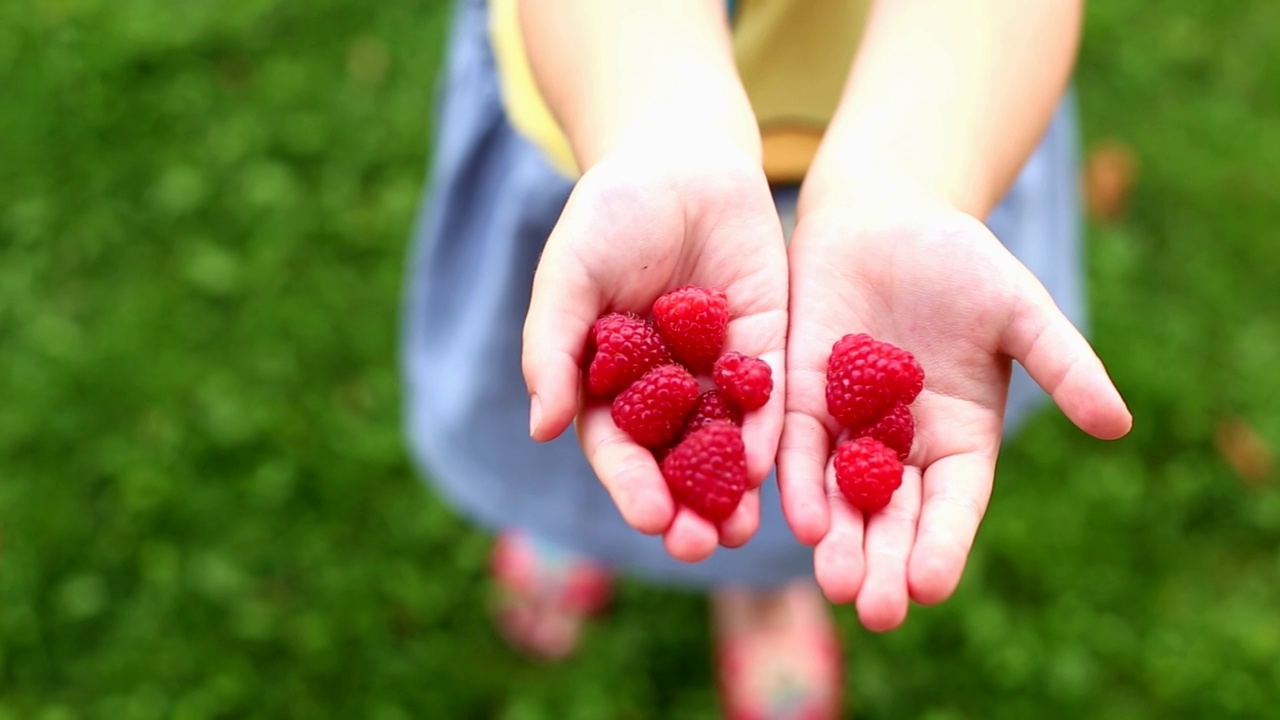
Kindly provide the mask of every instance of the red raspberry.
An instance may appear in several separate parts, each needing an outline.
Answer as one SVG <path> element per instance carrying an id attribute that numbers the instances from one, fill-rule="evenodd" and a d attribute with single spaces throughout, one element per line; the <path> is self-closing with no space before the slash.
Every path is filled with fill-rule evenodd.
<path id="1" fill-rule="evenodd" d="M 629 434 L 638 444 L 650 448 L 658 448 L 674 440 L 682 428 L 686 417 L 695 404 L 700 392 L 698 381 L 684 368 L 674 363 L 655 367 L 617 396 L 612 405 L 612 417 L 617 426 Z"/>
<path id="2" fill-rule="evenodd" d="M 653 306 L 655 324 L 670 348 L 675 359 L 694 371 L 706 371 L 719 355 L 724 343 L 729 319 L 726 294 L 720 289 L 686 286 L 667 293 L 656 300 Z"/>
<path id="3" fill-rule="evenodd" d="M 726 421 L 714 421 L 692 433 L 673 449 L 662 462 L 662 472 L 676 501 L 713 523 L 720 523 L 729 517 L 742 499 L 746 489 L 747 474 L 745 448 L 740 428 Z"/>
<path id="4" fill-rule="evenodd" d="M 588 391 L 596 396 L 611 397 L 622 391 L 652 368 L 672 362 L 670 352 L 653 324 L 630 313 L 612 313 L 601 316 L 595 323 L 592 330 L 596 351 L 588 370 Z"/>
<path id="5" fill-rule="evenodd" d="M 686 436 L 716 420 L 724 420 L 740 426 L 742 422 L 742 412 L 728 401 L 719 390 L 709 390 L 700 395 L 694 408 L 686 420 L 683 431 Z"/>
<path id="6" fill-rule="evenodd" d="M 913 442 L 915 430 L 915 422 L 913 414 L 907 405 L 898 404 L 884 417 L 875 423 L 854 431 L 852 438 L 865 437 L 871 437 L 881 442 L 897 452 L 901 460 L 905 461 L 909 454 Z"/>
<path id="7" fill-rule="evenodd" d="M 880 419 L 897 404 L 910 405 L 922 390 L 924 373 L 914 356 L 905 350 L 888 343 L 877 341 L 865 334 L 847 335 L 834 344 L 828 366 L 826 395 L 828 410 L 835 419 L 846 427 L 855 428 L 870 424 Z"/>
<path id="8" fill-rule="evenodd" d="M 770 397 L 773 387 L 773 380 L 770 366 L 761 359 L 747 356 L 741 353 L 731 351 L 721 356 L 715 363 L 713 370 L 713 381 L 726 397 L 743 410 L 750 411 L 762 407 Z"/>
<path id="9" fill-rule="evenodd" d="M 895 451 L 874 438 L 863 437 L 841 443 L 836 450 L 834 462 L 837 483 L 842 493 L 851 504 L 867 514 L 878 512 L 888 505 L 893 494 L 902 484 L 903 466 Z"/>

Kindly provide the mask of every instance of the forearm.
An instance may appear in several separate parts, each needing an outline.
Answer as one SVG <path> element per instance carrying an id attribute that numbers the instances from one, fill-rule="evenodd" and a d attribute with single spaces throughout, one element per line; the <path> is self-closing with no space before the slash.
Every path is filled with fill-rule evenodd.
<path id="1" fill-rule="evenodd" d="M 725 136 L 754 157 L 759 157 L 759 138 L 754 116 L 737 74 L 722 0 L 519 0 L 520 24 L 533 73 L 545 100 L 567 136 L 580 167 L 586 170 L 626 136 L 639 132 L 676 134 L 677 127 Z"/>
<path id="2" fill-rule="evenodd" d="M 806 181 L 800 211 L 834 202 L 883 201 L 889 194 L 926 195 L 983 218 L 1010 186 L 1047 127 L 1071 74 L 1080 33 L 1082 0 L 938 0 L 931 2 L 875 1 L 862 44 L 839 108 Z"/>

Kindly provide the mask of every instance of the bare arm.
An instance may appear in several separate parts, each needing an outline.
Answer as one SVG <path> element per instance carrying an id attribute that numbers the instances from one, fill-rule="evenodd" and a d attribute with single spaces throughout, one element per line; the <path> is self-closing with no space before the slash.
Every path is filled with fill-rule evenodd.
<path id="1" fill-rule="evenodd" d="M 1080 0 L 876 0 L 865 38 L 834 121 L 806 180 L 798 225 L 789 248 L 791 284 L 786 420 L 777 474 L 784 510 L 798 539 L 815 544 L 815 577 L 832 602 L 856 602 L 863 625 L 882 632 L 902 624 L 911 601 L 930 605 L 950 597 L 960 579 L 991 495 L 1007 406 L 1012 361 L 1017 361 L 1077 426 L 1101 440 L 1126 435 L 1133 419 L 1094 350 L 1036 276 L 981 222 L 1006 191 L 1044 133 L 1069 77 L 1079 33 Z M 833 341 L 851 332 L 863 332 L 910 350 L 926 370 L 925 388 L 912 406 L 916 434 L 901 485 L 886 510 L 868 517 L 845 500 L 829 481 L 825 461 L 842 430 L 828 410 L 824 388 Z"/>
<path id="2" fill-rule="evenodd" d="M 862 45 L 838 110 L 808 181 L 802 208 L 857 200 L 849 193 L 929 195 L 966 212 L 982 218 L 1003 195 L 1044 132 L 1068 80 L 1079 41 L 1082 0 L 938 0 L 930 2 L 875 1 Z"/>
<path id="3" fill-rule="evenodd" d="M 773 465 L 783 418 L 788 287 L 786 250 L 778 217 L 762 168 L 758 125 L 737 74 L 722 0 L 519 0 L 521 35 L 542 97 L 568 140 L 581 175 L 541 253 L 524 328 L 522 366 L 530 396 L 530 434 L 539 441 L 553 440 L 573 425 L 588 462 L 614 500 L 624 520 L 641 532 L 661 535 L 671 556 L 690 563 L 706 558 L 718 545 L 741 546 L 759 525 L 759 487 Z M 743 420 L 748 489 L 731 518 L 714 524 L 676 501 L 651 452 L 635 443 L 612 419 L 609 403 L 593 397 L 581 403 L 581 367 L 591 326 L 604 311 L 645 311 L 666 290 L 689 284 L 723 288 L 731 301 L 727 347 L 765 359 L 773 369 L 776 390 L 770 404 Z"/>
<path id="4" fill-rule="evenodd" d="M 704 131 L 728 137 L 754 158 L 760 155 L 757 125 L 737 74 L 724 8 L 721 0 L 520 0 L 521 26 L 534 75 L 551 110 L 566 133 L 581 168 L 588 169 L 622 139 L 636 132 L 670 135 L 672 140 Z"/>

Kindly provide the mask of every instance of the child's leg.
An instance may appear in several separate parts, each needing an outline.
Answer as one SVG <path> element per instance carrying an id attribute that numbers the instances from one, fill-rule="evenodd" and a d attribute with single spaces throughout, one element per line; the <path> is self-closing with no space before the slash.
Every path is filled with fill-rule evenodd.
<path id="1" fill-rule="evenodd" d="M 843 665 L 839 638 L 830 606 L 814 583 L 799 581 L 775 591 L 726 590 L 714 593 L 712 604 L 720 692 L 725 717 L 735 720 L 822 720 L 839 717 L 843 700 Z"/>
<path id="2" fill-rule="evenodd" d="M 821 720 L 840 717 L 844 683 L 841 645 L 830 605 L 814 582 L 802 579 L 774 590 L 719 590 L 712 594 L 712 621 L 716 632 L 717 676 L 725 716 L 733 720 Z M 789 241 L 796 224 L 795 205 L 798 187 L 776 188 L 775 197 L 785 238 Z"/>
<path id="3" fill-rule="evenodd" d="M 726 718 L 819 720 L 838 717 L 842 696 L 842 651 L 830 607 L 815 584 L 802 580 L 775 590 L 758 591 L 729 589 L 711 593 L 712 622 L 715 632 L 717 675 Z M 605 566 L 519 531 L 509 531 L 499 535 L 492 554 L 492 571 L 498 594 L 494 617 L 499 631 L 514 648 L 532 656 L 550 660 L 563 659 L 574 651 L 588 619 L 603 609 L 611 597 L 612 577 Z"/>

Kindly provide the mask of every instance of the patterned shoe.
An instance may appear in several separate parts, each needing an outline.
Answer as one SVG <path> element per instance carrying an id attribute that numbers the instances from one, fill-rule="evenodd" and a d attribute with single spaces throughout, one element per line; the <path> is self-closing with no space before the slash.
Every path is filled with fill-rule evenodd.
<path id="1" fill-rule="evenodd" d="M 572 554 L 520 532 L 508 531 L 499 535 L 492 553 L 490 569 L 497 591 L 494 613 L 497 629 L 512 647 L 535 658 L 546 660 L 559 660 L 569 656 L 576 649 L 583 625 L 588 618 L 604 610 L 612 596 L 612 577 L 604 567 L 586 558 Z"/>

